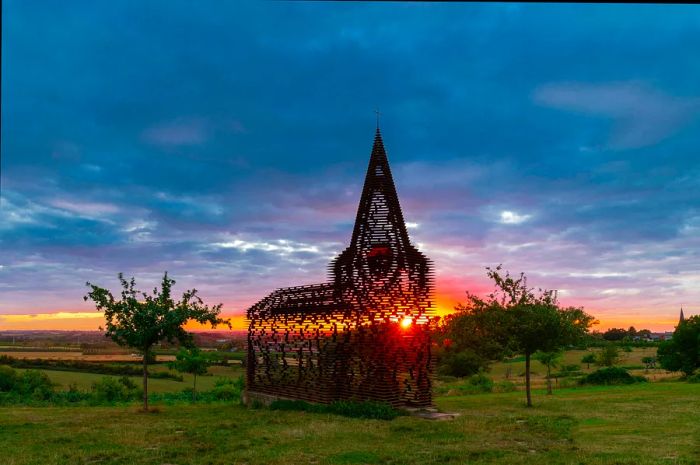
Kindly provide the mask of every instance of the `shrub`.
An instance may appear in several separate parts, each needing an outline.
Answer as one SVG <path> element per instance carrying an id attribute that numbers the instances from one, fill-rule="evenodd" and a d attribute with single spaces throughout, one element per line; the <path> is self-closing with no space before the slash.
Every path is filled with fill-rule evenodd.
<path id="1" fill-rule="evenodd" d="M 35 370 L 26 370 L 16 378 L 14 389 L 22 398 L 37 400 L 46 400 L 50 399 L 54 391 L 54 385 L 45 373 Z"/>
<path id="2" fill-rule="evenodd" d="M 74 403 L 77 402 L 90 399 L 92 395 L 88 392 L 84 392 L 79 390 L 76 383 L 70 383 L 66 392 L 61 393 L 62 397 L 68 402 Z"/>
<path id="3" fill-rule="evenodd" d="M 132 400 L 136 400 L 142 397 L 142 391 L 127 377 L 125 376 L 118 379 L 111 377 L 104 377 L 92 384 L 92 392 L 94 399 L 98 402 L 106 402 L 110 403 L 117 402 L 124 402 Z"/>
<path id="4" fill-rule="evenodd" d="M 477 373 L 469 378 L 468 383 L 469 385 L 474 387 L 476 391 L 483 392 L 493 392 L 494 383 L 492 379 L 487 376 L 483 373 Z"/>
<path id="5" fill-rule="evenodd" d="M 482 369 L 485 363 L 481 356 L 470 350 L 465 350 L 465 351 L 454 353 L 448 353 L 442 358 L 439 369 L 440 374 L 458 377 L 463 377 L 472 375 L 478 372 Z"/>
<path id="6" fill-rule="evenodd" d="M 120 376 L 119 381 L 126 389 L 130 391 L 138 389 L 138 386 L 129 377 L 125 376 Z"/>
<path id="7" fill-rule="evenodd" d="M 245 385 L 244 378 L 241 375 L 238 379 L 221 378 L 216 381 L 214 387 L 211 392 L 213 396 L 216 400 L 239 401 L 241 400 L 241 395 Z"/>
<path id="8" fill-rule="evenodd" d="M 17 376 L 16 371 L 12 367 L 5 365 L 0 365 L 0 392 L 6 392 L 10 391 L 14 388 Z"/>
<path id="9" fill-rule="evenodd" d="M 696 373 L 698 374 L 691 375 L 686 377 L 686 381 L 690 383 L 700 383 L 700 373 Z"/>
<path id="10" fill-rule="evenodd" d="M 580 380 L 580 384 L 605 385 L 632 384 L 638 382 L 646 382 L 647 379 L 641 376 L 633 376 L 626 371 L 625 369 L 617 367 L 609 367 L 600 369 L 584 377 Z"/>

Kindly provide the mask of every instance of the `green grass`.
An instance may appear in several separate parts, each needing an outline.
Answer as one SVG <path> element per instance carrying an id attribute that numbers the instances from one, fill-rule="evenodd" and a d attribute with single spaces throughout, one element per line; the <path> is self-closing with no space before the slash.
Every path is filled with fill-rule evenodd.
<path id="1" fill-rule="evenodd" d="M 0 461 L 3 465 L 54 464 L 348 464 L 527 464 L 700 464 L 700 386 L 680 381 L 615 387 L 591 387 L 561 390 L 551 397 L 535 391 L 535 408 L 525 409 L 523 392 L 443 397 L 436 399 L 439 408 L 462 414 L 452 421 L 431 421 L 410 417 L 399 417 L 391 421 L 356 419 L 329 414 L 248 408 L 226 404 L 159 406 L 159 413 L 139 414 L 136 407 L 46 407 L 38 408 L 20 407 L 0 408 Z"/>
<path id="2" fill-rule="evenodd" d="M 550 397 L 540 388 L 533 391 L 534 408 L 524 408 L 524 392 L 462 395 L 459 387 L 466 380 L 448 379 L 436 382 L 437 404 L 441 410 L 460 413 L 457 419 L 437 422 L 402 416 L 390 421 L 351 418 L 313 411 L 250 409 L 231 403 L 158 405 L 159 413 L 139 414 L 137 402 L 127 407 L 0 407 L 0 465 L 109 464 L 250 464 L 639 464 L 700 465 L 700 385 L 673 381 L 624 386 L 593 386 L 559 389 Z M 84 391 L 103 375 L 46 370 L 47 375 L 64 389 L 73 381 Z M 510 366 L 509 380 L 521 387 L 524 362 L 496 363 L 488 375 L 501 382 Z M 237 378 L 244 372 L 241 365 L 209 368 L 214 376 L 198 377 L 199 390 L 210 390 L 219 376 Z M 192 377 L 186 374 L 183 382 L 153 378 L 149 383 L 150 392 L 177 392 L 192 386 Z M 653 348 L 624 353 L 623 365 L 639 365 L 641 357 L 655 353 Z M 584 351 L 567 351 L 563 364 L 579 364 L 585 374 L 598 368 L 579 363 Z M 533 361 L 536 388 L 544 387 L 544 367 Z M 652 369 L 647 375 L 652 381 L 676 376 Z M 151 367 L 155 371 L 168 369 L 162 364 Z M 643 370 L 634 370 L 633 374 L 645 374 Z"/>
<path id="3" fill-rule="evenodd" d="M 621 358 L 619 366 L 636 367 L 630 370 L 632 375 L 641 375 L 646 376 L 653 380 L 665 378 L 669 376 L 664 370 L 660 369 L 645 370 L 641 359 L 647 356 L 656 356 L 656 347 L 643 347 L 641 348 L 632 348 L 631 352 L 620 351 Z M 506 363 L 496 363 L 491 366 L 488 375 L 498 381 L 506 379 L 519 385 L 524 385 L 524 379 L 523 375 L 525 368 L 524 356 L 519 356 Z M 582 372 L 586 374 L 594 371 L 599 368 L 592 363 L 589 368 L 587 364 L 580 362 L 583 356 L 590 353 L 596 353 L 599 349 L 591 349 L 590 351 L 582 350 L 571 350 L 565 352 L 560 365 L 579 365 Z M 533 376 L 533 386 L 545 386 L 546 367 L 539 362 L 533 359 L 531 363 L 531 368 Z M 558 368 L 552 371 L 557 372 Z"/>

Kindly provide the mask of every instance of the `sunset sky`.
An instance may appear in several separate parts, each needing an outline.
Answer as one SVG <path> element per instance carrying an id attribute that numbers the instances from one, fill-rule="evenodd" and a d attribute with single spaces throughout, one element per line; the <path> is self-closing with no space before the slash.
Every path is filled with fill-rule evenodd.
<path id="1" fill-rule="evenodd" d="M 221 302 L 239 330 L 245 309 L 277 287 L 326 282 L 326 264 L 348 244 L 374 134 L 376 108 L 380 108 L 382 133 L 412 241 L 435 262 L 437 310 L 449 311 L 467 292 L 490 291 L 484 268 L 502 263 L 505 269 L 526 273 L 532 286 L 557 289 L 563 305 L 581 305 L 600 320 L 600 329 L 616 326 L 672 330 L 682 305 L 687 316 L 700 313 L 700 10 L 693 5 L 428 4 L 177 1 L 44 2 L 5 0 L 2 14 L 2 134 L 0 236 L 0 329 L 96 329 L 103 320 L 83 298 L 86 281 L 116 289 L 118 271 L 135 277 L 142 290 L 154 287 L 166 269 L 177 282 L 177 290 L 196 287 L 208 303 Z"/>

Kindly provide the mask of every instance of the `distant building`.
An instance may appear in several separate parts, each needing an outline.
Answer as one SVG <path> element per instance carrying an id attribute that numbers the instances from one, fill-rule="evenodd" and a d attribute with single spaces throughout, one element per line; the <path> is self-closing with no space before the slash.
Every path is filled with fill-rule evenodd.
<path id="1" fill-rule="evenodd" d="M 651 333 L 648 340 L 656 342 L 661 341 L 668 340 L 672 338 L 673 336 L 673 332 L 669 331 L 665 331 L 667 332 L 657 332 Z"/>

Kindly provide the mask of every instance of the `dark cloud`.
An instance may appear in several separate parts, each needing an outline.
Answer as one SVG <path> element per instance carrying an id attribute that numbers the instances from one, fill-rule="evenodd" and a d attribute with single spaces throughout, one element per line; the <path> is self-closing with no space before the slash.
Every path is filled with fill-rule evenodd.
<path id="1" fill-rule="evenodd" d="M 3 27 L 1 263 L 0 314 L 80 308 L 84 280 L 112 280 L 118 271 L 135 274 L 150 286 L 166 268 L 184 285 L 196 285 L 238 311 L 277 286 L 324 280 L 326 261 L 344 247 L 350 235 L 374 131 L 373 108 L 380 107 L 383 133 L 412 237 L 436 260 L 441 292 L 463 295 L 461 287 L 483 288 L 483 266 L 500 263 L 538 275 L 539 281 L 604 314 L 671 312 L 681 302 L 699 301 L 700 177 L 697 62 L 700 19 L 688 5 L 551 5 L 302 3 L 80 2 L 66 4 L 23 1 L 4 4 Z"/>

